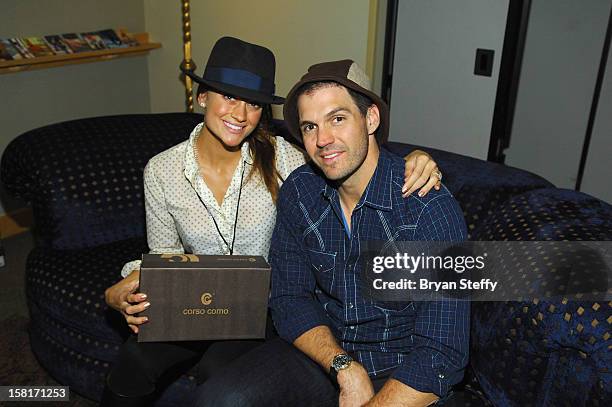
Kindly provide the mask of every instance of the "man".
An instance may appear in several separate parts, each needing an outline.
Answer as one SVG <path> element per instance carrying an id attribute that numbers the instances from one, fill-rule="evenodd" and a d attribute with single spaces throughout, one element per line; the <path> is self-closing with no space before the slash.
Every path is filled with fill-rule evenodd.
<path id="1" fill-rule="evenodd" d="M 272 290 L 270 304 L 275 325 L 282 340 L 271 341 L 243 357 L 229 367 L 224 377 L 215 377 L 200 389 L 200 405 L 271 405 L 410 406 L 427 406 L 446 396 L 451 386 L 461 380 L 468 357 L 469 331 L 469 303 L 455 300 L 423 302 L 377 302 L 365 296 L 362 289 L 361 246 L 364 241 L 465 240 L 466 230 L 460 207 L 445 187 L 422 198 L 414 194 L 404 200 L 397 186 L 402 184 L 403 160 L 379 149 L 378 140 L 385 140 L 388 132 L 388 109 L 384 101 L 370 91 L 366 75 L 353 61 L 344 60 L 313 65 L 288 94 L 284 109 L 285 119 L 292 134 L 301 137 L 312 163 L 296 169 L 284 183 L 277 202 L 278 214 L 269 257 L 272 268 Z"/>

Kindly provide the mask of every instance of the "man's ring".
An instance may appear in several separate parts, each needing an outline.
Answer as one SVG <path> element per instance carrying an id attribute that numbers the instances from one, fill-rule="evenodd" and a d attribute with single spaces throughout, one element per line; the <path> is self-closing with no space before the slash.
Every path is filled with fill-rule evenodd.
<path id="1" fill-rule="evenodd" d="M 438 181 L 441 181 L 442 179 L 442 175 L 441 171 L 436 169 L 437 170 L 432 171 L 432 175 L 436 176 L 438 179 Z"/>

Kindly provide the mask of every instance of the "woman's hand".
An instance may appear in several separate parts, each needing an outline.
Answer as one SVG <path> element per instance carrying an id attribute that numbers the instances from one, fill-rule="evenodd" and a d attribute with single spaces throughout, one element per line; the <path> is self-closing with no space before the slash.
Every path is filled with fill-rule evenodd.
<path id="1" fill-rule="evenodd" d="M 139 270 L 135 270 L 129 276 L 110 287 L 105 290 L 105 300 L 108 305 L 121 313 L 134 333 L 138 333 L 138 326 L 148 321 L 148 317 L 144 316 L 137 317 L 133 315 L 142 312 L 150 306 L 150 303 L 145 301 L 147 297 L 145 293 L 136 293 L 139 286 Z"/>
<path id="2" fill-rule="evenodd" d="M 428 193 L 433 186 L 436 190 L 440 190 L 442 174 L 438 169 L 437 164 L 430 155 L 423 151 L 419 150 L 414 150 L 404 158 L 406 162 L 405 165 L 405 182 L 402 191 L 404 197 L 408 196 L 413 192 L 420 188 L 418 195 L 422 197 Z"/>

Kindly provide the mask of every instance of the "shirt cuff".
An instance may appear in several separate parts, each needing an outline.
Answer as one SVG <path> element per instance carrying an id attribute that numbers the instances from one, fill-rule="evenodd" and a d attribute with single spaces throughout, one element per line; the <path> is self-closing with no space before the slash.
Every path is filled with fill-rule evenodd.
<path id="1" fill-rule="evenodd" d="M 280 337 L 291 344 L 300 336 L 309 330 L 318 326 L 330 326 L 330 320 L 322 313 L 317 311 L 316 307 L 314 307 L 310 300 L 302 300 L 294 301 L 290 306 L 286 305 L 272 306 L 272 317 Z"/>
<path id="2" fill-rule="evenodd" d="M 130 275 L 133 271 L 141 269 L 140 268 L 141 264 L 141 260 L 134 260 L 129 262 L 124 265 L 121 271 L 121 275 L 124 279 L 125 278 Z"/>

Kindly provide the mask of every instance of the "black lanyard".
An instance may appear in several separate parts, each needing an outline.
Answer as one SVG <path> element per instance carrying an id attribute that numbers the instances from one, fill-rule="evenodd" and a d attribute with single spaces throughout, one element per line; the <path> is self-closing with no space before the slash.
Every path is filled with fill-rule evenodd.
<path id="1" fill-rule="evenodd" d="M 236 230 L 239 211 L 244 174 L 246 166 L 246 161 L 243 161 L 243 167 L 241 177 L 239 192 L 238 201 L 236 206 L 234 226 L 233 227 L 233 235 L 232 242 L 231 246 L 230 246 L 220 230 L 215 218 L 209 209 L 200 196 L 196 191 L 196 194 L 200 201 L 212 219 L 218 233 L 221 238 L 225 244 L 229 249 L 229 254 L 233 256 L 233 252 L 236 235 Z"/>

